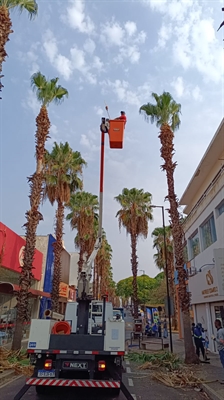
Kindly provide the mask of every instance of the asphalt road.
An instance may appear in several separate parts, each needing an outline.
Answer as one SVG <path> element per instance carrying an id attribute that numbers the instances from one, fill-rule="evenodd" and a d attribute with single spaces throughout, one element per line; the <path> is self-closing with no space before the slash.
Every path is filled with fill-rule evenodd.
<path id="1" fill-rule="evenodd" d="M 125 358 L 125 365 L 127 372 L 123 374 L 123 382 L 133 396 L 134 400 L 160 400 L 164 399 L 169 400 L 202 400 L 209 399 L 204 394 L 196 392 L 193 390 L 180 390 L 167 387 L 151 379 L 148 372 L 140 372 L 132 362 Z M 113 392 L 109 392 L 102 389 L 81 389 L 71 388 L 73 389 L 56 388 L 55 392 L 51 395 L 39 397 L 36 393 L 35 388 L 31 387 L 22 398 L 22 400 L 100 400 L 111 400 L 115 399 Z M 15 395 L 17 394 L 24 384 L 24 378 L 19 378 L 0 389 L 0 400 L 13 400 Z M 127 312 L 126 321 L 126 339 L 130 338 L 130 333 L 132 329 L 132 318 L 129 312 Z M 117 400 L 125 400 L 126 398 L 121 391 Z"/>

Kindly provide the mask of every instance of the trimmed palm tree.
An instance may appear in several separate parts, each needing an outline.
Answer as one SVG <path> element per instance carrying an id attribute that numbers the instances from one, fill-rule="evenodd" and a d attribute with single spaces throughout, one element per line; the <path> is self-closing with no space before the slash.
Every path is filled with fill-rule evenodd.
<path id="1" fill-rule="evenodd" d="M 58 78 L 47 80 L 45 76 L 38 72 L 31 77 L 31 84 L 33 89 L 36 93 L 37 97 L 41 104 L 40 111 L 36 119 L 36 124 L 37 128 L 35 136 L 36 148 L 36 172 L 28 179 L 30 186 L 30 210 L 26 212 L 26 217 L 27 221 L 24 226 L 26 230 L 25 234 L 26 238 L 26 243 L 24 253 L 23 268 L 22 266 L 19 282 L 20 290 L 17 296 L 17 317 L 15 331 L 12 346 L 14 350 L 21 349 L 22 331 L 23 322 L 29 320 L 29 309 L 28 305 L 29 295 L 29 291 L 33 275 L 32 273 L 33 263 L 36 241 L 36 232 L 38 224 L 43 218 L 39 210 L 40 205 L 43 193 L 43 185 L 44 177 L 43 172 L 45 148 L 45 144 L 49 136 L 50 122 L 48 115 L 47 107 L 53 102 L 60 105 L 64 98 L 68 96 L 67 90 L 58 84 Z"/>
<path id="2" fill-rule="evenodd" d="M 79 272 L 81 272 L 83 267 L 84 261 L 84 257 L 86 253 L 87 247 L 87 243 L 94 233 L 95 229 L 94 225 L 94 221 L 97 217 L 97 213 L 99 208 L 98 196 L 92 194 L 88 192 L 82 191 L 71 195 L 70 201 L 67 206 L 70 211 L 66 218 L 66 219 L 70 221 L 71 228 L 77 230 L 78 236 L 76 240 L 76 244 L 79 248 L 79 259 L 78 263 L 79 267 Z"/>
<path id="3" fill-rule="evenodd" d="M 187 275 L 184 269 L 183 250 L 183 232 L 178 209 L 178 201 L 174 187 L 174 173 L 177 163 L 173 162 L 174 146 L 173 142 L 174 136 L 174 132 L 179 128 L 181 121 L 180 122 L 181 105 L 176 103 L 169 92 L 163 92 L 162 96 L 152 92 L 152 96 L 155 101 L 155 104 L 151 103 L 145 104 L 140 107 L 140 112 L 145 116 L 147 121 L 150 119 L 152 123 L 156 122 L 156 126 L 160 128 L 159 138 L 161 142 L 161 156 L 165 162 L 162 166 L 162 170 L 166 171 L 168 191 L 167 199 L 169 200 L 170 206 L 169 212 L 171 220 L 173 241 L 174 241 L 174 249 L 176 268 L 178 272 L 179 286 L 179 301 L 181 306 L 183 319 L 185 351 L 185 363 L 193 363 L 198 362 L 194 349 L 191 332 L 191 324 L 189 308 L 190 306 L 190 294 L 187 290 L 186 281 Z"/>
<path id="4" fill-rule="evenodd" d="M 173 299 L 174 305 L 174 316 L 172 319 L 174 329 L 177 329 L 177 314 L 176 295 L 175 291 L 174 272 L 174 254 L 173 245 L 172 230 L 170 226 L 166 226 L 165 229 L 166 244 L 167 256 L 168 278 L 170 290 L 170 293 Z M 152 233 L 153 243 L 153 248 L 155 248 L 157 252 L 154 256 L 154 260 L 157 266 L 160 270 L 164 270 L 166 274 L 166 261 L 165 257 L 164 238 L 164 234 L 163 227 L 159 227 L 154 229 Z"/>
<path id="5" fill-rule="evenodd" d="M 102 244 L 98 252 L 95 260 L 94 271 L 94 287 L 95 291 L 94 296 L 97 299 L 101 299 L 102 295 L 109 294 L 109 290 L 112 284 L 112 269 L 111 265 L 112 253 L 112 249 L 110 245 L 107 240 L 105 231 L 103 229 L 102 234 Z"/>
<path id="6" fill-rule="evenodd" d="M 52 303 L 52 311 L 59 312 L 59 291 L 61 276 L 61 255 L 63 248 L 63 237 L 64 215 L 65 204 L 69 203 L 72 192 L 73 193 L 78 189 L 82 189 L 83 184 L 81 179 L 83 167 L 86 163 L 84 159 L 81 156 L 80 152 L 72 150 L 67 141 L 65 144 L 61 143 L 59 144 L 55 143 L 51 152 L 45 152 L 45 161 L 44 176 L 45 180 L 44 191 L 44 199 L 48 199 L 52 205 L 57 202 L 55 231 L 56 241 L 54 244 L 54 266 L 51 297 Z"/>
<path id="7" fill-rule="evenodd" d="M 147 238 L 148 232 L 148 222 L 153 219 L 152 214 L 151 201 L 152 195 L 148 192 L 144 192 L 142 188 L 139 190 L 135 188 L 131 189 L 124 188 L 121 194 L 115 197 L 115 200 L 120 204 L 121 208 L 117 213 L 115 217 L 118 217 L 119 224 L 119 228 L 124 227 L 126 230 L 127 234 L 130 234 L 131 240 L 131 262 L 133 278 L 133 293 L 134 313 L 134 317 L 137 318 L 138 316 L 138 304 L 137 281 L 138 264 L 137 257 L 137 241 L 139 237 Z"/>
<path id="8" fill-rule="evenodd" d="M 10 11 L 16 8 L 21 12 L 25 10 L 27 11 L 30 18 L 31 19 L 37 14 L 38 8 L 37 2 L 34 0 L 0 0 L 0 93 L 4 85 L 1 84 L 2 72 L 2 65 L 5 61 L 7 56 L 6 48 L 6 44 L 9 40 L 9 35 L 13 32 L 12 27 L 12 23 L 10 15 Z"/>

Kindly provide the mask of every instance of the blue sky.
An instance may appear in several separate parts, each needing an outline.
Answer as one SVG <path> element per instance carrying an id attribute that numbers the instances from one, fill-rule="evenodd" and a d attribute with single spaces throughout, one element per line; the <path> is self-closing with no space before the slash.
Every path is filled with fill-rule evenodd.
<path id="1" fill-rule="evenodd" d="M 174 158 L 178 163 L 175 174 L 176 194 L 180 198 L 223 116 L 223 31 L 216 32 L 223 18 L 221 10 L 224 1 L 182 0 L 92 1 L 38 1 L 39 9 L 38 17 L 30 22 L 25 14 L 12 13 L 13 30 L 6 48 L 9 56 L 3 66 L 4 80 L 3 99 L 0 104 L 1 110 L 1 132 L 0 220 L 19 234 L 24 234 L 25 211 L 29 208 L 27 176 L 33 173 L 35 168 L 34 147 L 35 119 L 40 107 L 30 87 L 30 75 L 39 70 L 50 78 L 58 76 L 61 84 L 69 90 L 69 98 L 60 106 L 50 105 L 49 112 L 51 123 L 51 137 L 46 147 L 50 149 L 54 141 L 68 141 L 73 150 L 79 150 L 88 163 L 84 173 L 84 190 L 97 194 L 99 189 L 99 145 L 100 141 L 99 124 L 104 111 L 104 100 L 108 104 L 111 117 L 119 116 L 120 110 L 125 110 L 128 119 L 123 150 L 113 150 L 106 147 L 105 168 L 104 227 L 113 250 L 113 260 L 114 278 L 118 280 L 130 275 L 130 241 L 123 230 L 120 234 L 115 216 L 119 206 L 113 199 L 126 187 L 143 189 L 152 193 L 154 204 L 162 205 L 167 192 L 166 177 L 160 169 L 160 145 L 157 128 L 145 122 L 138 112 L 139 106 L 151 100 L 151 93 L 169 91 L 182 106 L 181 126 L 175 137 L 176 154 Z M 139 268 L 153 277 L 158 271 L 154 264 L 151 233 L 156 226 L 161 226 L 161 215 L 158 209 L 154 211 L 154 221 L 149 224 L 148 240 L 140 240 L 138 246 Z M 44 220 L 38 227 L 38 234 L 48 234 L 54 231 L 54 209 L 47 202 L 42 208 Z M 64 239 L 67 251 L 74 251 L 74 234 L 66 222 Z"/>

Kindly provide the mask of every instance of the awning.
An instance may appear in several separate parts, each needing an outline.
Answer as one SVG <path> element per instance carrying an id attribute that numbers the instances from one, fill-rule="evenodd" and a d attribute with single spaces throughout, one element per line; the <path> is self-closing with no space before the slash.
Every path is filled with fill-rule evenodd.
<path id="1" fill-rule="evenodd" d="M 19 285 L 14 284 L 7 282 L 0 282 L 0 293 L 9 294 L 13 294 L 13 292 L 19 291 Z M 40 296 L 51 298 L 50 293 L 46 292 L 45 292 L 31 288 L 30 287 L 29 292 L 33 297 L 37 297 Z"/>

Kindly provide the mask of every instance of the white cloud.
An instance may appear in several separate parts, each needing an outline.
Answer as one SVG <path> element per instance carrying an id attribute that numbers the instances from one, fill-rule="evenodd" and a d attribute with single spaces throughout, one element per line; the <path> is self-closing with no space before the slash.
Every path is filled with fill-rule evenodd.
<path id="1" fill-rule="evenodd" d="M 98 71 L 102 71 L 104 66 L 104 64 L 100 59 L 98 56 L 96 56 L 93 58 L 93 62 L 92 67 L 98 70 Z"/>
<path id="2" fill-rule="evenodd" d="M 87 53 L 92 54 L 93 54 L 93 51 L 94 53 L 96 47 L 95 43 L 92 39 L 88 38 L 85 42 L 83 46 L 84 49 Z"/>
<path id="3" fill-rule="evenodd" d="M 106 81 L 101 82 L 102 88 L 102 94 L 107 93 L 113 91 L 113 92 L 116 96 L 118 100 L 119 101 L 125 104 L 126 104 L 139 107 L 142 103 L 148 99 L 150 92 L 150 87 L 149 83 L 145 83 L 145 84 L 137 87 L 135 91 L 131 88 L 129 83 L 126 81 L 122 80 L 116 80 L 113 82 L 109 80 L 104 80 Z"/>
<path id="4" fill-rule="evenodd" d="M 93 33 L 94 29 L 94 24 L 89 16 L 85 14 L 85 1 L 83 0 L 70 0 L 70 5 L 67 9 L 67 13 L 66 18 L 62 18 L 67 21 L 72 28 L 77 30 L 82 33 L 90 34 Z"/>
<path id="5" fill-rule="evenodd" d="M 99 106 L 95 106 L 94 109 L 97 115 L 102 116 L 103 116 L 104 112 L 104 110 Z"/>
<path id="6" fill-rule="evenodd" d="M 184 92 L 184 88 L 183 79 L 182 77 L 178 77 L 176 80 L 172 81 L 171 85 L 174 89 L 177 96 L 177 97 L 181 98 L 183 96 Z"/>
<path id="7" fill-rule="evenodd" d="M 65 80 L 69 80 L 72 74 L 72 66 L 71 62 L 68 58 L 64 56 L 59 53 L 58 47 L 56 39 L 53 34 L 50 30 L 47 30 L 46 33 L 43 38 L 43 47 L 48 58 L 51 64 L 53 64 L 59 73 L 63 76 Z"/>
<path id="8" fill-rule="evenodd" d="M 116 63 L 120 64 L 125 60 L 123 59 L 127 59 L 133 64 L 138 63 L 140 56 L 140 45 L 144 43 L 146 39 L 146 34 L 143 30 L 138 33 L 136 23 L 132 21 L 128 21 L 122 26 L 116 21 L 113 18 L 111 21 L 101 25 L 101 32 L 100 39 L 106 48 L 111 47 L 115 47 L 116 55 L 112 58 Z"/>
<path id="9" fill-rule="evenodd" d="M 136 33 L 137 29 L 136 23 L 132 21 L 127 21 L 124 26 L 125 26 L 125 28 L 129 36 L 133 36 Z"/>
<path id="10" fill-rule="evenodd" d="M 175 91 L 175 96 L 176 94 L 177 98 L 188 98 L 193 97 L 194 100 L 198 101 L 202 101 L 203 97 L 202 97 L 200 89 L 198 85 L 194 86 L 190 84 L 186 84 L 183 79 L 182 77 L 177 77 L 171 82 L 171 86 L 173 87 Z"/>
<path id="11" fill-rule="evenodd" d="M 83 50 L 81 50 L 76 47 L 70 49 L 71 57 L 73 63 L 73 67 L 81 72 L 85 70 L 86 70 L 85 54 Z"/>
<path id="12" fill-rule="evenodd" d="M 221 43 L 216 37 L 214 25 L 214 21 L 211 17 L 212 13 L 211 2 L 209 5 L 198 0 L 181 0 L 157 1 L 149 0 L 147 3 L 153 10 L 161 13 L 163 17 L 162 25 L 159 31 L 158 46 L 163 49 L 166 44 L 167 51 L 172 52 L 174 61 L 186 70 L 191 69 L 196 69 L 202 75 L 205 80 L 217 83 L 222 79 L 223 53 Z"/>
<path id="13" fill-rule="evenodd" d="M 33 112 L 35 116 L 37 116 L 40 110 L 40 103 L 37 99 L 36 95 L 33 90 L 29 89 L 27 93 L 27 97 L 26 99 L 22 101 L 22 106 L 27 109 L 31 109 Z"/>

